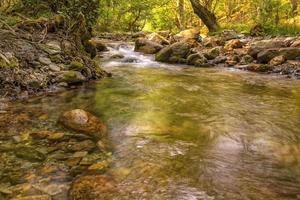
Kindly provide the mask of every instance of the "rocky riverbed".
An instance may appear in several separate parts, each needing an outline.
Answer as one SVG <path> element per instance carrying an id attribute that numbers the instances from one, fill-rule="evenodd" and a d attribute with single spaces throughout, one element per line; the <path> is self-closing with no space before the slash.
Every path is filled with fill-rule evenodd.
<path id="1" fill-rule="evenodd" d="M 147 54 L 156 54 L 156 61 L 177 64 L 186 64 L 197 67 L 229 67 L 244 70 L 262 73 L 268 73 L 284 75 L 290 77 L 300 78 L 300 37 L 255 37 L 245 34 L 241 34 L 231 30 L 225 30 L 220 34 L 203 38 L 200 35 L 199 31 L 193 30 L 186 30 L 176 35 L 153 33 L 147 34 L 143 37 L 139 37 L 136 41 L 135 50 Z"/>
<path id="2" fill-rule="evenodd" d="M 17 110 L 7 105 L 11 111 L 0 115 L 0 125 L 1 129 L 0 140 L 0 199 L 29 200 L 47 200 L 45 199 L 59 200 L 71 198 L 79 192 L 82 196 L 87 192 L 88 187 L 77 180 L 87 179 L 89 173 L 95 176 L 102 173 L 110 165 L 111 159 L 111 154 L 108 148 L 106 137 L 106 130 L 105 126 L 97 117 L 86 111 L 79 109 L 67 111 L 60 116 L 52 118 L 42 111 L 32 108 L 25 111 L 19 110 L 19 114 L 13 114 Z M 70 197 L 68 193 L 72 193 Z"/>

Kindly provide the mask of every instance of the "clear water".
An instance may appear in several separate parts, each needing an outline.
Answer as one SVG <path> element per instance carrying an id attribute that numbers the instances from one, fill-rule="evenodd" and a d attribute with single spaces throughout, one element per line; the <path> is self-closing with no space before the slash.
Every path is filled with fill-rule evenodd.
<path id="1" fill-rule="evenodd" d="M 74 90 L 48 97 L 33 99 L 29 102 L 14 104 L 9 114 L 14 116 L 29 112 L 33 119 L 45 115 L 49 117 L 25 125 L 20 122 L 2 127 L 8 134 L 38 126 L 54 126 L 59 115 L 67 109 L 82 108 L 91 112 L 100 117 L 108 126 L 110 139 L 113 151 L 113 160 L 109 170 L 104 172 L 114 177 L 116 192 L 103 193 L 98 199 L 158 199 L 195 200 L 199 199 L 210 200 L 214 199 L 251 200 L 265 199 L 272 200 L 300 200 L 300 81 L 276 77 L 217 68 L 204 69 L 181 66 L 172 66 L 155 63 L 152 58 L 134 53 L 130 48 L 124 47 L 114 52 L 126 54 L 126 58 L 119 60 L 106 60 L 104 66 L 106 70 L 113 73 L 113 77 Z M 132 55 L 138 60 L 134 63 L 126 63 L 125 59 Z"/>

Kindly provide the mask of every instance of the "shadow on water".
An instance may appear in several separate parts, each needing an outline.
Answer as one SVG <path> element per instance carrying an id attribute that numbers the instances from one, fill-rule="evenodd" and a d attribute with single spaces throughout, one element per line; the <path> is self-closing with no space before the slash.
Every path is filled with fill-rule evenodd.
<path id="1" fill-rule="evenodd" d="M 2 124 L 1 143 L 7 142 L 9 137 L 25 130 L 44 128 L 58 129 L 56 122 L 59 115 L 67 109 L 82 108 L 99 116 L 108 125 L 110 138 L 113 149 L 113 163 L 106 173 L 115 175 L 117 192 L 102 195 L 101 199 L 244 199 L 290 200 L 300 198 L 300 81 L 235 71 L 227 71 L 223 69 L 208 69 L 188 68 L 183 66 L 153 65 L 151 58 L 147 58 L 147 62 L 127 63 L 116 61 L 105 63 L 106 70 L 112 72 L 114 76 L 87 86 L 51 97 L 41 98 L 25 103 L 15 104 L 8 115 L 15 117 L 27 113 L 30 123 L 24 123 L 24 118 L 8 125 Z"/>

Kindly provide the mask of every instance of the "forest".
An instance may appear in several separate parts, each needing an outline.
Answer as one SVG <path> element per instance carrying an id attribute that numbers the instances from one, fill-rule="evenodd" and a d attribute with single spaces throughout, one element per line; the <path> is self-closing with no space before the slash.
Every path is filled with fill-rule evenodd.
<path id="1" fill-rule="evenodd" d="M 0 0 L 0 200 L 300 200 L 300 0 Z"/>

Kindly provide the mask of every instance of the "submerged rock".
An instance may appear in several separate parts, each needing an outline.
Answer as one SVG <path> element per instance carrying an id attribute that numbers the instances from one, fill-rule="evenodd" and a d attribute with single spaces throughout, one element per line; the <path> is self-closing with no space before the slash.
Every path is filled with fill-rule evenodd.
<path id="1" fill-rule="evenodd" d="M 74 110 L 68 111 L 64 113 L 60 116 L 59 121 L 62 124 L 66 127 L 80 132 L 84 132 L 91 136 L 95 138 L 99 138 L 103 137 L 106 133 L 106 128 L 104 124 L 95 116 L 90 113 L 80 109 L 76 109 Z"/>
<path id="2" fill-rule="evenodd" d="M 116 191 L 116 187 L 113 181 L 109 177 L 101 175 L 92 176 L 84 176 L 77 179 L 73 184 L 70 191 L 70 195 L 71 199 L 76 200 L 80 200 L 101 199 L 105 193 L 117 192 Z"/>

